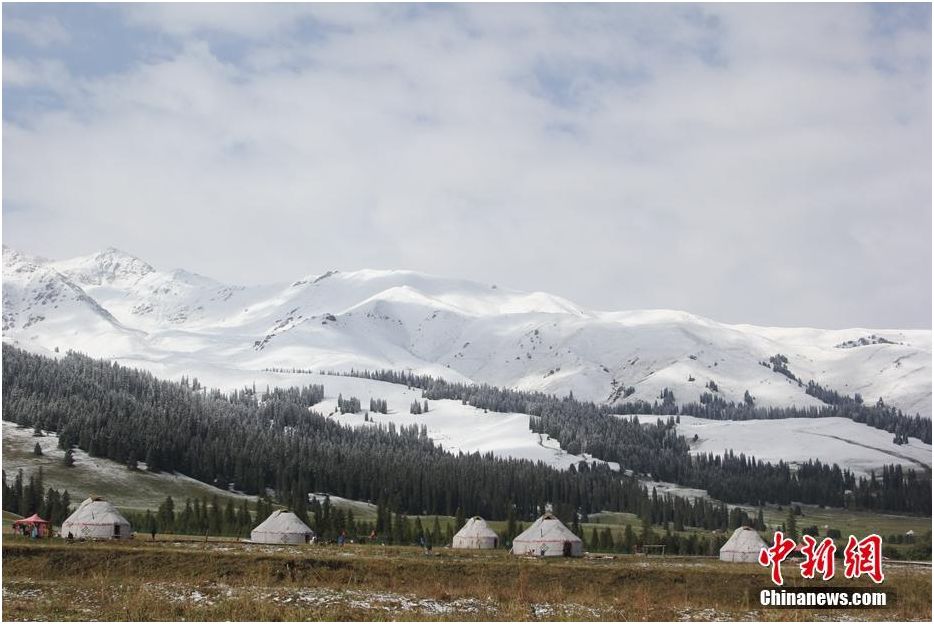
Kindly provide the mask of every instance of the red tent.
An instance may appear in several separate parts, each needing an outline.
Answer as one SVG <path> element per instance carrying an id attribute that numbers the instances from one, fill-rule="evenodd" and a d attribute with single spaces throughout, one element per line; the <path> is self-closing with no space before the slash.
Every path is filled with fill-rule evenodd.
<path id="1" fill-rule="evenodd" d="M 32 516 L 14 521 L 12 525 L 14 532 L 20 531 L 25 535 L 31 535 L 34 527 L 38 537 L 48 537 L 51 532 L 51 523 L 38 516 L 38 514 L 33 514 Z"/>

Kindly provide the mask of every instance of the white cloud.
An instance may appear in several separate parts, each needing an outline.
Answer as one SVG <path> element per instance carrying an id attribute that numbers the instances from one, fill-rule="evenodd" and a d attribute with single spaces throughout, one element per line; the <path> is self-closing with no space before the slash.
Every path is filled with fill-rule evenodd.
<path id="1" fill-rule="evenodd" d="M 64 64 L 59 61 L 46 59 L 39 59 L 35 60 L 18 58 L 5 58 L 3 60 L 3 82 L 4 86 L 23 87 L 41 87 L 58 92 L 67 90 L 71 82 L 71 77 Z"/>
<path id="2" fill-rule="evenodd" d="M 231 12 L 161 4 L 131 18 L 179 39 L 179 53 L 105 78 L 83 79 L 65 109 L 36 115 L 27 128 L 7 123 L 4 128 L 5 180 L 6 241 L 49 256 L 66 256 L 113 243 L 160 264 L 184 266 L 231 281 L 283 280 L 332 267 L 406 267 L 555 292 L 595 307 L 676 307 L 726 320 L 786 324 L 926 324 L 930 318 L 931 87 L 929 46 L 926 67 L 884 72 L 872 65 L 878 55 L 916 58 L 918 45 L 871 38 L 868 7 L 474 6 L 422 9 L 410 16 L 397 7 L 311 7 L 325 32 L 309 39 L 295 30 L 296 8 L 252 7 Z M 214 56 L 207 30 L 250 37 L 237 64 Z M 903 302 L 893 310 L 890 293 Z"/>
<path id="3" fill-rule="evenodd" d="M 5 36 L 12 35 L 23 37 L 35 46 L 44 47 L 68 43 L 71 39 L 68 32 L 57 18 L 46 16 L 34 19 L 27 19 L 22 17 L 5 15 L 3 21 L 3 32 Z"/>

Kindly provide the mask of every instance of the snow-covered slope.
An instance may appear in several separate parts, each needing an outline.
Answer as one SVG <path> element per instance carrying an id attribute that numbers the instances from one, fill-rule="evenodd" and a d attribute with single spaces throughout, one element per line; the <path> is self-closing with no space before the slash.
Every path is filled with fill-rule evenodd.
<path id="1" fill-rule="evenodd" d="M 106 358 L 116 352 L 133 352 L 147 348 L 144 333 L 124 325 L 72 280 L 56 270 L 42 259 L 31 257 L 3 247 L 3 340 L 15 338 L 15 342 L 28 346 L 52 349 L 59 345 Z M 47 340 L 54 337 L 54 345 Z"/>
<path id="2" fill-rule="evenodd" d="M 857 474 L 866 475 L 886 464 L 897 464 L 917 470 L 929 471 L 932 463 L 932 446 L 910 437 L 905 445 L 894 445 L 890 433 L 842 418 L 811 418 L 735 421 L 708 420 L 682 415 L 676 430 L 690 441 L 692 453 L 723 454 L 728 451 L 742 452 L 759 460 L 775 463 L 782 461 L 796 465 L 814 459 L 845 466 Z M 641 422 L 655 422 L 658 416 L 637 416 Z"/>
<path id="3" fill-rule="evenodd" d="M 112 249 L 72 260 L 52 261 L 28 257 L 4 246 L 3 339 L 40 353 L 71 348 L 164 373 L 211 371 L 253 375 L 265 368 L 329 369 L 392 368 L 440 375 L 450 380 L 473 381 L 577 396 L 598 401 L 655 400 L 665 386 L 673 390 L 678 401 L 693 401 L 714 381 L 724 399 L 740 401 L 747 389 L 761 405 L 818 405 L 797 383 L 759 363 L 778 353 L 785 355 L 792 374 L 847 394 L 860 392 L 867 401 L 882 398 L 908 412 L 931 416 L 931 331 L 862 329 L 840 330 L 786 329 L 724 324 L 683 312 L 659 310 L 612 312 L 588 311 L 560 297 L 404 271 L 330 271 L 288 283 L 249 287 L 231 286 L 185 271 L 160 271 L 134 256 Z"/>

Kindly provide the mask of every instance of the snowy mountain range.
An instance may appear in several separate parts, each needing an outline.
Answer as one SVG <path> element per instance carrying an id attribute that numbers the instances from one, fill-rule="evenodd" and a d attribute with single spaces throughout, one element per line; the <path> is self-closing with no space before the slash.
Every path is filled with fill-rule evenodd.
<path id="1" fill-rule="evenodd" d="M 678 402 L 696 401 L 711 381 L 723 399 L 741 401 L 748 390 L 758 405 L 791 406 L 821 405 L 804 387 L 766 364 L 778 353 L 787 357 L 787 371 L 804 382 L 811 380 L 844 394 L 860 393 L 867 402 L 880 398 L 908 413 L 931 417 L 931 330 L 774 328 L 724 324 L 684 312 L 661 310 L 610 312 L 589 310 L 557 296 L 406 271 L 327 271 L 286 283 L 244 287 L 229 285 L 184 270 L 162 271 L 136 257 L 112 248 L 87 256 L 57 261 L 34 257 L 3 246 L 3 340 L 32 351 L 46 353 L 71 349 L 149 369 L 162 376 L 195 375 L 214 385 L 236 385 L 268 368 L 330 370 L 389 368 L 434 374 L 453 381 L 483 382 L 607 402 L 657 399 L 663 388 L 672 389 Z"/>

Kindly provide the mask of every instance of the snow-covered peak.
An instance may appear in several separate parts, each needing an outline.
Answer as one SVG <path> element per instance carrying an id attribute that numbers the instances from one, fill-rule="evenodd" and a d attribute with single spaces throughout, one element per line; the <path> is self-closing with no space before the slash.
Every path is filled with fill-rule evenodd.
<path id="1" fill-rule="evenodd" d="M 466 315 L 476 317 L 494 316 L 506 314 L 569 314 L 581 316 L 590 314 L 564 298 L 541 292 L 524 292 L 468 280 L 445 277 L 411 270 L 385 270 L 364 269 L 352 271 L 340 271 L 332 270 L 320 275 L 309 276 L 290 284 L 287 297 L 303 297 L 316 305 L 328 301 L 328 311 L 337 311 L 364 304 L 370 301 L 384 300 L 388 302 L 415 299 L 440 308 L 454 308 Z"/>
<path id="2" fill-rule="evenodd" d="M 78 284 L 91 286 L 112 285 L 131 285 L 143 277 L 155 271 L 154 267 L 137 257 L 112 247 L 108 247 L 94 254 L 52 263 L 54 268 Z"/>
<path id="3" fill-rule="evenodd" d="M 919 330 L 770 328 L 726 324 L 677 310 L 592 311 L 549 293 L 519 291 L 497 285 L 404 270 L 328 271 L 281 283 L 247 287 L 230 286 L 185 270 L 160 271 L 132 255 L 111 248 L 89 256 L 51 263 L 4 247 L 4 338 L 39 348 L 86 348 L 92 335 L 95 354 L 124 359 L 134 365 L 161 362 L 166 366 L 251 371 L 274 368 L 346 370 L 352 368 L 411 370 L 458 380 L 483 382 L 602 401 L 657 400 L 663 388 L 673 391 L 678 402 L 696 401 L 708 390 L 727 400 L 742 401 L 747 390 L 761 406 L 817 405 L 819 400 L 805 392 L 809 379 L 844 394 L 860 393 L 866 400 L 882 399 L 911 413 L 931 414 L 931 331 Z M 772 369 L 767 362 L 782 353 L 793 378 Z M 125 339 L 126 330 L 141 330 L 145 337 Z"/>
<path id="4" fill-rule="evenodd" d="M 44 259 L 25 254 L 4 244 L 2 249 L 3 259 L 3 268 L 4 274 L 17 273 L 32 273 L 45 263 Z"/>

